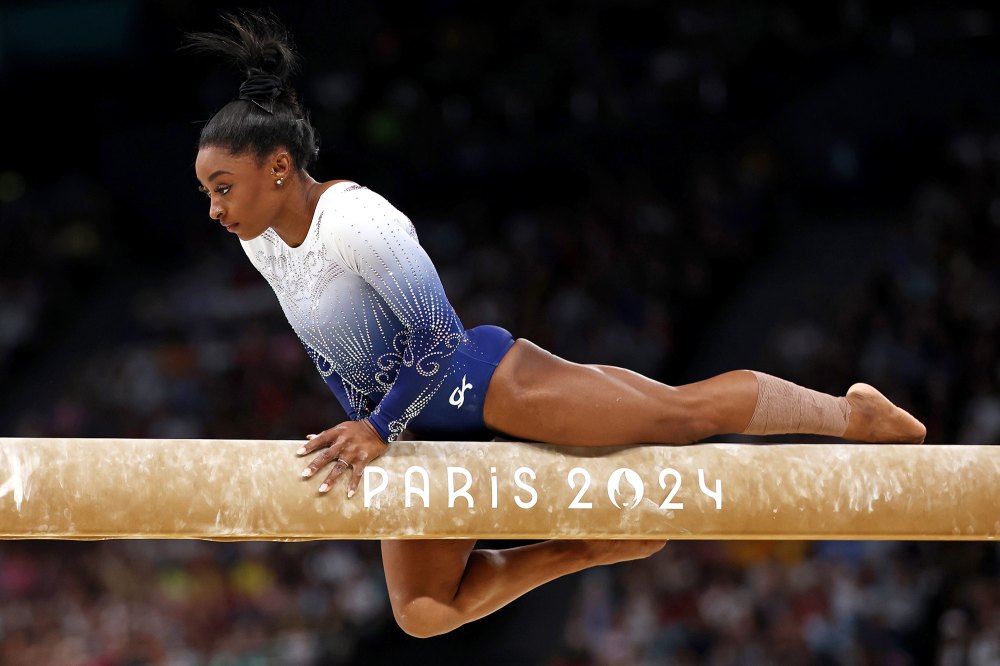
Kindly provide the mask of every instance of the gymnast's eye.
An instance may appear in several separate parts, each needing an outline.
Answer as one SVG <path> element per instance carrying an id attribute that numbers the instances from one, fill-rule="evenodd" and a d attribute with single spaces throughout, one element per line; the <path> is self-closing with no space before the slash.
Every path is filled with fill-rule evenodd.
<path id="1" fill-rule="evenodd" d="M 228 185 L 221 185 L 217 187 L 213 191 L 223 196 L 227 194 L 232 187 Z M 210 198 L 211 194 L 209 190 L 205 187 L 201 185 L 198 186 L 198 191 Z"/>

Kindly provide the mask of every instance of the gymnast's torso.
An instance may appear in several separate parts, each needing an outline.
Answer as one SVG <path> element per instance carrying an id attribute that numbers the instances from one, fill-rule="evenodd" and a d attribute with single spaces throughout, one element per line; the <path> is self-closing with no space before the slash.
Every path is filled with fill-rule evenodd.
<path id="1" fill-rule="evenodd" d="M 482 403 L 492 371 L 513 341 L 505 330 L 485 326 L 467 332 L 445 293 L 433 263 L 420 245 L 412 222 L 381 195 L 348 180 L 330 186 L 320 197 L 306 239 L 297 247 L 289 247 L 272 228 L 253 240 L 241 242 L 247 256 L 274 290 L 284 314 L 326 382 L 352 420 L 368 418 L 386 441 L 393 441 L 408 425 L 415 431 L 421 426 L 428 434 L 467 433 L 482 426 Z"/>

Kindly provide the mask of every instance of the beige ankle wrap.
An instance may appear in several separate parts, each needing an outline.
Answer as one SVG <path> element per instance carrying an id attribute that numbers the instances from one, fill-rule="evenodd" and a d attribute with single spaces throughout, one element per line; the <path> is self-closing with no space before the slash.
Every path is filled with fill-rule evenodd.
<path id="1" fill-rule="evenodd" d="M 850 405 L 845 397 L 837 397 L 815 391 L 764 373 L 752 371 L 758 381 L 758 397 L 754 413 L 743 434 L 760 435 L 783 434 L 810 434 L 842 437 L 847 429 L 851 411 Z"/>

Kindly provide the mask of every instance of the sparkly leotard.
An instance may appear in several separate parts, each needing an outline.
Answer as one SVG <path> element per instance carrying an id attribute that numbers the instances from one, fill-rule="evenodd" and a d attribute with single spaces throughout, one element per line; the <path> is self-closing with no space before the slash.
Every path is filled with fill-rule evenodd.
<path id="1" fill-rule="evenodd" d="M 482 406 L 491 374 L 514 340 L 505 329 L 487 326 L 466 331 L 446 296 L 434 266 L 419 242 L 412 222 L 383 197 L 361 185 L 345 181 L 329 187 L 320 198 L 307 237 L 301 245 L 289 248 L 271 228 L 255 239 L 241 243 L 248 257 L 273 288 L 284 312 L 319 371 L 352 420 L 367 418 L 386 441 L 394 441 L 405 428 L 436 434 L 463 433 L 483 429 Z"/>

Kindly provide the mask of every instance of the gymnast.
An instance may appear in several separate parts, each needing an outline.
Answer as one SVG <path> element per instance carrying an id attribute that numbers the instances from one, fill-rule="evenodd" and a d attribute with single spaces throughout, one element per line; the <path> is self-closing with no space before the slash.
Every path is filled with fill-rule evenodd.
<path id="1" fill-rule="evenodd" d="M 307 478 L 330 468 L 317 490 L 327 492 L 346 471 L 348 502 L 357 489 L 364 467 L 400 439 L 461 440 L 504 438 L 564 445 L 603 446 L 648 443 L 683 445 L 726 433 L 823 435 L 861 442 L 923 442 L 926 430 L 920 422 L 867 384 L 855 384 L 838 398 L 759 372 L 739 369 L 684 386 L 669 386 L 623 368 L 569 362 L 495 325 L 464 329 L 410 220 L 379 193 L 351 180 L 316 181 L 309 170 L 318 152 L 317 136 L 290 82 L 299 62 L 287 30 L 269 13 L 224 14 L 223 30 L 188 34 L 184 48 L 225 56 L 246 76 L 237 93 L 203 125 L 197 145 L 196 176 L 209 201 L 209 216 L 238 238 L 248 258 L 273 289 L 287 319 L 350 420 L 306 438 L 297 455 L 316 454 L 301 475 Z M 622 540 L 552 540 L 501 550 L 475 549 L 476 540 L 384 540 L 381 548 L 393 614 L 402 629 L 415 637 L 442 634 L 487 615 L 541 584 L 588 567 L 646 557 L 662 548 L 664 541 Z"/>

